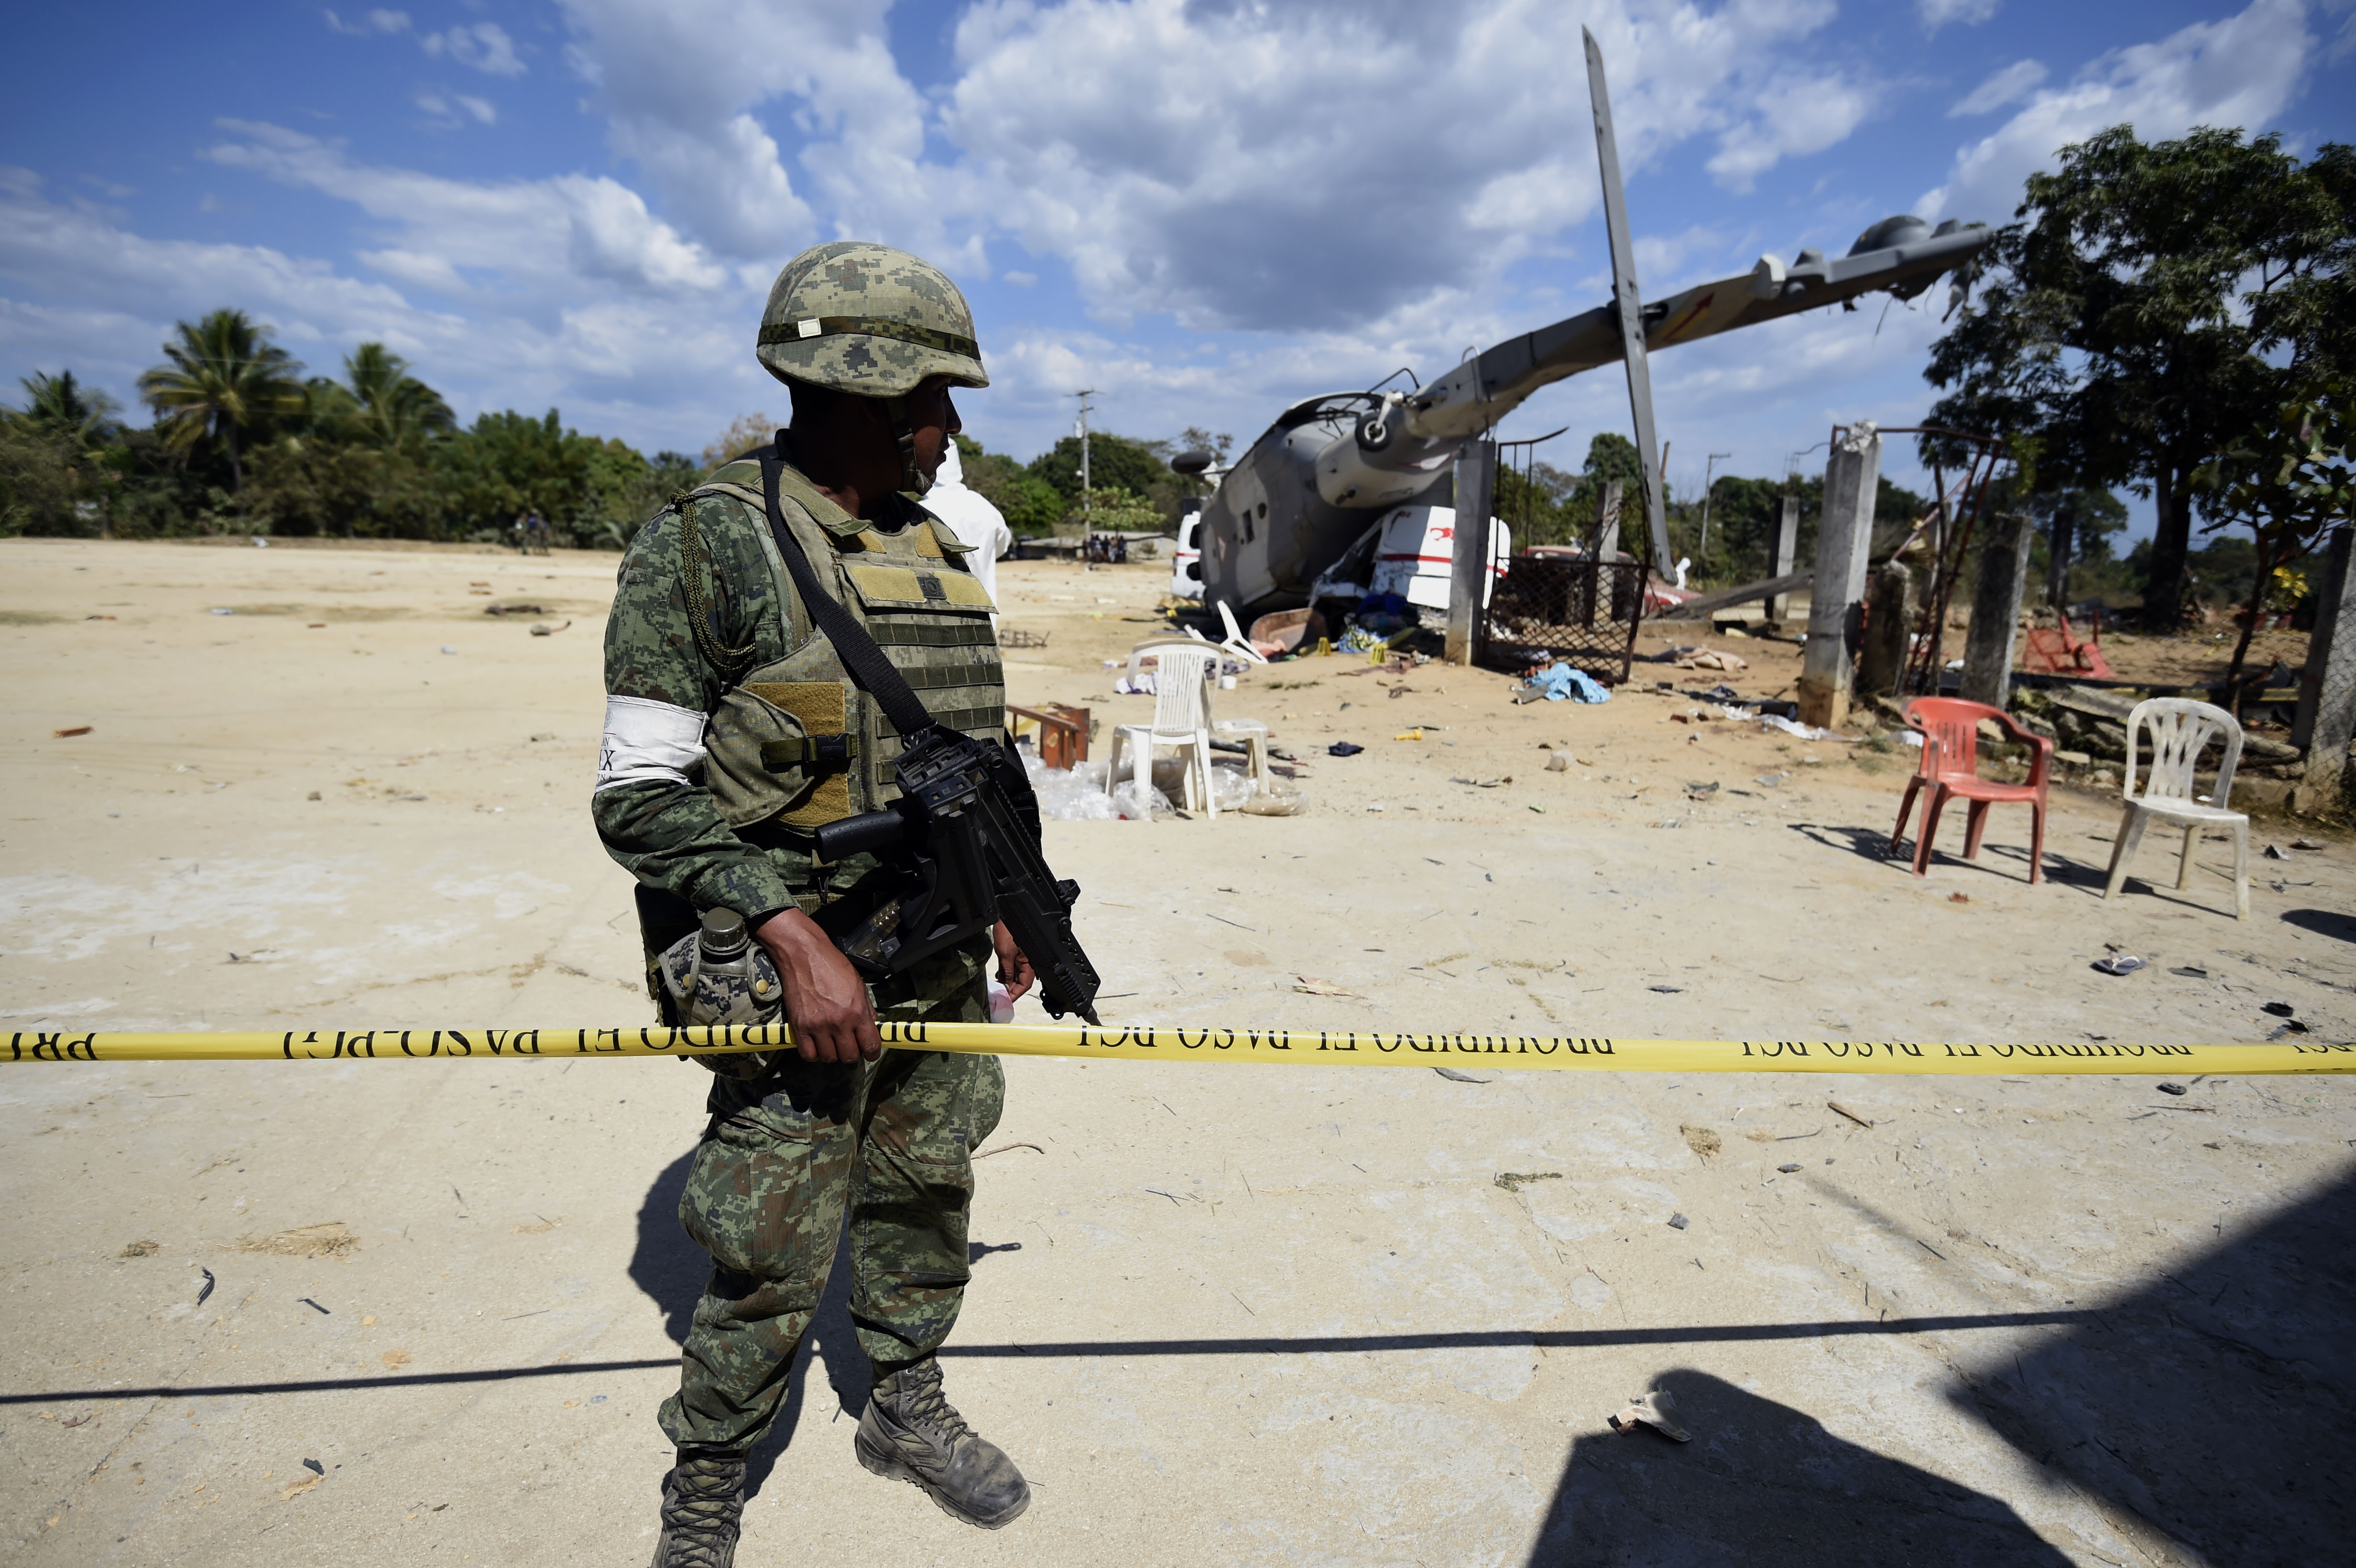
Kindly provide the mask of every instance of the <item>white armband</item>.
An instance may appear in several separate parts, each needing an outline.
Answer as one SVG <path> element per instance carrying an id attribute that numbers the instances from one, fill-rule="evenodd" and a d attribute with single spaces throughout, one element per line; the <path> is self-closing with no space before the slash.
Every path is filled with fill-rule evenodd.
<path id="1" fill-rule="evenodd" d="M 651 699 L 609 695 L 596 778 L 593 794 L 625 784 L 660 781 L 684 785 L 691 784 L 691 774 L 701 772 L 707 754 L 701 741 L 707 720 L 702 713 Z"/>

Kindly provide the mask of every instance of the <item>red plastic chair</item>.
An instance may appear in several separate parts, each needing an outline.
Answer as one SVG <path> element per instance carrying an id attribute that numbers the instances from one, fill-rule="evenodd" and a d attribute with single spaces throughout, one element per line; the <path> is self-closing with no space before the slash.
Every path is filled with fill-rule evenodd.
<path id="1" fill-rule="evenodd" d="M 1965 859 L 1976 860 L 1990 805 L 2023 801 L 2032 809 L 2032 854 L 2029 880 L 2032 886 L 2040 881 L 2049 773 L 2055 742 L 2027 731 L 2003 710 L 1985 704 L 1953 699 L 1917 698 L 1906 706 L 1907 724 L 1924 737 L 1917 773 L 1908 784 L 1890 843 L 1890 853 L 1897 854 L 1919 793 L 1931 786 L 1914 853 L 1913 874 L 1925 875 L 1943 808 L 1951 797 L 1969 801 Z M 1992 720 L 2013 741 L 2028 742 L 2034 750 L 2027 783 L 2013 784 L 1980 778 L 1976 773 L 1977 726 L 1983 720 Z"/>

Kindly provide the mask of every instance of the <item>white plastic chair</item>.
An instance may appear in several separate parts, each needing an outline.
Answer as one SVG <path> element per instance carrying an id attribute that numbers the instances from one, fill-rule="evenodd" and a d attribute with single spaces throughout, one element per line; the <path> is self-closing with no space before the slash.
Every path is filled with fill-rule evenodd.
<path id="1" fill-rule="evenodd" d="M 1266 665 L 1269 661 L 1255 648 L 1239 625 L 1229 604 L 1224 600 L 1217 602 L 1217 608 L 1227 635 L 1218 646 L 1250 664 Z"/>
<path id="2" fill-rule="evenodd" d="M 2138 703 L 2128 715 L 2123 795 L 2125 808 L 2114 846 L 2104 899 L 2117 895 L 2148 822 L 2155 816 L 2185 831 L 2176 889 L 2188 888 L 2193 850 L 2204 828 L 2228 827 L 2234 837 L 2235 911 L 2239 919 L 2249 918 L 2248 816 L 2225 807 L 2244 741 L 2240 725 L 2229 712 L 2213 705 L 2188 699 L 2150 699 Z M 2222 751 L 2211 805 L 2195 798 L 2194 773 L 2198 758 L 2212 737 L 2222 735 Z M 2135 794 L 2137 745 L 2146 726 L 2152 731 L 2152 760 L 2142 795 Z"/>
<path id="3" fill-rule="evenodd" d="M 1141 800 L 1151 784 L 1151 765 L 1157 746 L 1176 749 L 1183 767 L 1184 805 L 1190 810 L 1205 810 L 1214 820 L 1218 813 L 1209 774 L 1211 755 L 1207 693 L 1208 673 L 1217 658 L 1216 651 L 1165 645 L 1158 650 L 1155 717 L 1152 724 L 1116 726 L 1105 776 L 1108 794 L 1116 789 L 1126 748 Z"/>
<path id="4" fill-rule="evenodd" d="M 1143 661 L 1150 656 L 1157 660 L 1164 650 L 1173 648 L 1200 650 L 1216 646 L 1190 630 L 1184 633 L 1158 634 L 1142 639 L 1133 645 L 1129 657 L 1126 678 L 1133 687 L 1141 673 Z"/>

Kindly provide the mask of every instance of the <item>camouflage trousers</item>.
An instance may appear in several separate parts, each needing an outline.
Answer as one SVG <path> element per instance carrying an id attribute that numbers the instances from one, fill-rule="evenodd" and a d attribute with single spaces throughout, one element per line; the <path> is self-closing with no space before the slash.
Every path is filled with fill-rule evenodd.
<path id="1" fill-rule="evenodd" d="M 757 1081 L 716 1078 L 708 1106 L 712 1114 L 680 1204 L 680 1221 L 715 1264 L 683 1347 L 681 1384 L 658 1418 L 675 1445 L 743 1451 L 764 1435 L 784 1403 L 793 1357 L 819 1304 L 847 1210 L 852 1264 L 851 1310 L 861 1346 L 879 1369 L 916 1360 L 938 1349 L 957 1319 L 969 1275 L 968 1228 L 973 1185 L 970 1153 L 999 1124 L 1004 1079 L 996 1057 L 887 1049 L 873 1063 L 807 1063 L 794 1056 Z M 977 984 L 958 997 L 918 1008 L 884 1007 L 886 1019 L 987 1022 L 986 989 Z"/>

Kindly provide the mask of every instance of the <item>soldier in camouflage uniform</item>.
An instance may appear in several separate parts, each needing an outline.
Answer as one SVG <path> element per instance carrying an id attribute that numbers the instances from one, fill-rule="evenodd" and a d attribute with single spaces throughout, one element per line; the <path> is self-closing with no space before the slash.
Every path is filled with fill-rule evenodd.
<path id="1" fill-rule="evenodd" d="M 623 562 L 606 645 L 608 709 L 593 816 L 610 854 L 635 875 L 650 956 L 715 906 L 739 912 L 776 964 L 797 1045 L 745 1077 L 718 1074 L 680 1216 L 715 1265 L 683 1348 L 681 1387 L 659 1416 L 679 1456 L 666 1481 L 656 1568 L 727 1568 L 737 1539 L 746 1453 L 780 1410 L 793 1356 L 818 1305 L 847 1208 L 852 1253 L 852 1317 L 877 1379 L 853 1443 L 868 1469 L 913 1480 L 955 1518 L 995 1529 L 1023 1511 L 1030 1491 L 1012 1461 L 970 1430 L 942 1396 L 936 1352 L 955 1322 L 967 1278 L 972 1151 L 999 1122 L 1004 1081 L 995 1057 L 880 1049 L 877 1019 L 987 1021 L 989 965 L 1018 997 L 1032 976 L 1005 928 L 869 986 L 830 941 L 872 909 L 881 877 L 872 856 L 821 868 L 811 859 L 809 830 L 892 800 L 899 735 L 817 629 L 768 531 L 761 465 L 748 455 L 673 501 L 638 532 Z M 864 624 L 939 724 L 994 741 L 1003 732 L 1003 679 L 987 594 L 965 567 L 966 545 L 917 503 L 958 424 L 948 389 L 987 386 L 965 300 L 948 278 L 915 257 L 873 244 L 836 242 L 798 255 L 774 284 L 759 336 L 758 357 L 793 393 L 794 425 L 779 435 L 781 516 L 822 582 Z"/>

